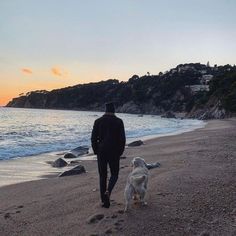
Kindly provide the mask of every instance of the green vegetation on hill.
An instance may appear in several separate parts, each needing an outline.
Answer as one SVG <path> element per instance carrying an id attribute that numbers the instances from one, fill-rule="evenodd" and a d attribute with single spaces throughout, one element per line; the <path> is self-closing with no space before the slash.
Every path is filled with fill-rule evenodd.
<path id="1" fill-rule="evenodd" d="M 210 90 L 209 94 L 210 96 L 214 96 L 221 100 L 222 102 L 222 107 L 227 111 L 232 112 L 236 112 L 236 72 L 230 72 L 232 73 L 227 73 L 224 75 L 214 78 L 210 83 Z"/>
<path id="2" fill-rule="evenodd" d="M 132 76 L 127 82 L 120 82 L 116 79 L 93 83 L 83 84 L 55 90 L 49 92 L 44 90 L 38 91 L 33 91 L 12 100 L 7 106 L 14 107 L 41 108 L 66 109 L 91 110 L 103 110 L 106 102 L 111 101 L 115 102 L 119 112 L 151 114 L 162 114 L 168 112 L 187 112 L 189 117 L 199 118 L 212 118 L 217 115 L 218 110 L 220 110 L 219 116 L 225 116 L 236 111 L 236 67 L 228 65 L 211 67 L 198 63 L 192 63 L 188 64 L 181 64 L 167 72 L 156 75 L 145 75 L 141 77 L 137 75 Z M 210 114 L 204 115 L 210 109 L 215 115 L 212 117 Z"/>

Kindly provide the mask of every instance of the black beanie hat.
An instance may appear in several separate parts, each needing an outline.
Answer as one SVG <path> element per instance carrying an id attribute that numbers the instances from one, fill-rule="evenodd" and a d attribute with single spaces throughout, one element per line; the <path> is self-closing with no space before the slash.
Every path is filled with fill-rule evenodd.
<path id="1" fill-rule="evenodd" d="M 113 113 L 115 113 L 115 107 L 113 103 L 111 102 L 110 103 L 106 103 L 105 105 L 106 107 L 106 112 Z"/>

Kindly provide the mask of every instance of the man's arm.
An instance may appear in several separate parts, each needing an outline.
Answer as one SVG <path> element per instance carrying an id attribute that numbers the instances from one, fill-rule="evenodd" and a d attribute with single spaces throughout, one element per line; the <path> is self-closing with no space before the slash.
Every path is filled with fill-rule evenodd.
<path id="1" fill-rule="evenodd" d="M 95 121 L 93 127 L 91 138 L 91 142 L 92 148 L 94 152 L 94 154 L 97 154 L 98 150 L 98 128 L 97 121 Z"/>
<path id="2" fill-rule="evenodd" d="M 126 139 L 124 125 L 122 119 L 121 121 L 120 136 L 120 157 L 123 153 L 125 148 Z"/>

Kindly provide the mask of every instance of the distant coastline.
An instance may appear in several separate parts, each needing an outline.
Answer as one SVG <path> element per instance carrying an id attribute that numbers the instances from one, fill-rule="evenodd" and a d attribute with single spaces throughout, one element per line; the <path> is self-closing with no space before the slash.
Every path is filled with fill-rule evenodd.
<path id="1" fill-rule="evenodd" d="M 100 82 L 85 84 L 81 84 L 70 87 L 50 91 L 42 90 L 32 91 L 13 99 L 6 105 L 7 107 L 30 108 L 53 109 L 88 111 L 104 111 L 104 103 L 111 101 L 116 102 L 117 112 L 121 113 L 162 115 L 170 118 L 175 116 L 175 114 L 184 114 L 182 117 L 202 119 L 220 119 L 235 116 L 236 112 L 236 94 L 235 88 L 233 85 L 236 79 L 236 66 L 227 65 L 221 66 L 196 63 L 189 63 L 187 64 L 181 64 L 163 73 L 161 72 L 157 75 L 148 74 L 143 76 L 134 75 L 126 82 L 120 82 L 114 79 Z"/>

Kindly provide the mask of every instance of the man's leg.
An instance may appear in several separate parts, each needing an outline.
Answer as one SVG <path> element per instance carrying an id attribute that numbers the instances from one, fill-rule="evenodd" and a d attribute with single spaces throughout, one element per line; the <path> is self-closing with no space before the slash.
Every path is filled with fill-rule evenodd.
<path id="1" fill-rule="evenodd" d="M 108 161 L 110 169 L 111 175 L 110 180 L 109 178 L 108 191 L 110 195 L 118 179 L 119 171 L 119 167 L 120 159 L 121 158 L 117 157 L 113 159 Z"/>
<path id="2" fill-rule="evenodd" d="M 101 200 L 104 204 L 105 199 L 104 201 L 104 195 L 106 191 L 107 187 L 107 162 L 106 158 L 102 156 L 98 156 L 97 158 L 98 166 L 99 176 L 100 188 L 100 192 Z"/>

